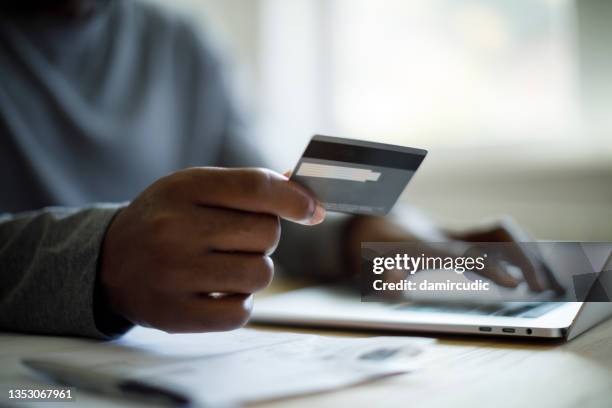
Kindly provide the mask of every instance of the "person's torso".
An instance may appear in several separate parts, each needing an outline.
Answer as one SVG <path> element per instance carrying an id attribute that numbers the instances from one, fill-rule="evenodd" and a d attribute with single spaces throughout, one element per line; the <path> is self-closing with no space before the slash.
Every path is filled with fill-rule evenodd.
<path id="1" fill-rule="evenodd" d="M 129 200 L 156 179 L 181 167 L 214 163 L 223 130 L 214 107 L 216 86 L 207 86 L 189 62 L 198 58 L 195 44 L 180 44 L 183 37 L 190 41 L 185 26 L 153 9 L 131 1 L 110 1 L 105 10 L 86 21 L 64 25 L 57 23 L 16 24 L 12 21 L 0 20 L 0 213 L 34 209 L 51 205 L 76 206 L 94 202 Z"/>

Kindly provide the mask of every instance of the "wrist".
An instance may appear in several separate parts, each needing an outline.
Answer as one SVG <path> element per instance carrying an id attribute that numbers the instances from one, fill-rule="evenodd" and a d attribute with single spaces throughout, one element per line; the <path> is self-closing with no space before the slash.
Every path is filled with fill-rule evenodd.
<path id="1" fill-rule="evenodd" d="M 105 277 L 108 276 L 108 269 L 113 267 L 110 261 L 112 251 L 109 247 L 109 243 L 112 227 L 123 209 L 119 209 L 111 220 L 105 232 L 99 254 L 97 266 L 93 298 L 93 311 L 95 324 L 98 330 L 105 335 L 111 337 L 122 335 L 134 325 L 124 317 L 116 308 L 111 300 L 110 291 L 105 282 Z"/>

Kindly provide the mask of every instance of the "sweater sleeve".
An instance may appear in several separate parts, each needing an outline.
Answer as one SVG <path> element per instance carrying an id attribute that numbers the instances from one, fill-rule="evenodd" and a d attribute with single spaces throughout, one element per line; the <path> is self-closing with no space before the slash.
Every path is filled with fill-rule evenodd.
<path id="1" fill-rule="evenodd" d="M 45 334 L 85 336 L 102 339 L 112 338 L 125 332 L 131 327 L 129 323 L 106 309 L 96 290 L 96 274 L 100 250 L 106 230 L 120 206 L 116 205 L 98 205 L 81 209 L 57 208 L 46 208 L 35 212 L 0 215 L 0 330 Z"/>

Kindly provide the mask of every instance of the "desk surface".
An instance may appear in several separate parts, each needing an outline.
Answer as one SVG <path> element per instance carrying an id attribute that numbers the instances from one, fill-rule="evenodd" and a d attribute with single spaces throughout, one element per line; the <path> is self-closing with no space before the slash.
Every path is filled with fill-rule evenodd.
<path id="1" fill-rule="evenodd" d="M 516 339 L 512 340 L 481 337 L 441 337 L 420 357 L 422 366 L 415 372 L 333 392 L 261 404 L 256 407 L 293 407 L 297 408 L 382 406 L 387 407 L 434 407 L 473 408 L 481 406 L 510 407 L 612 407 L 612 318 L 568 343 Z M 13 376 L 13 371 L 19 366 L 18 351 L 26 345 L 19 344 L 24 335 L 5 334 L 0 358 L 0 381 L 3 374 Z M 38 352 L 67 349 L 84 341 L 79 339 L 32 336 L 27 347 Z M 253 325 L 257 329 L 290 331 L 332 335 L 355 336 L 381 335 L 380 332 L 360 332 L 279 328 Z M 26 380 L 29 373 L 20 366 L 17 379 Z M 89 406 L 118 406 L 107 401 Z M 279 285 L 275 284 L 274 291 L 279 291 Z"/>
<path id="2" fill-rule="evenodd" d="M 439 340 L 421 357 L 422 367 L 417 372 L 381 380 L 373 383 L 334 392 L 257 405 L 259 407 L 292 407 L 299 408 L 351 406 L 420 407 L 467 407 L 472 408 L 486 405 L 497 407 L 612 407 L 612 318 L 569 342 L 538 341 L 517 339 L 512 340 L 482 337 L 436 336 Z M 306 333 L 360 336 L 381 334 L 373 333 L 283 328 L 287 330 Z M 276 330 L 280 329 L 254 324 L 254 328 Z"/>

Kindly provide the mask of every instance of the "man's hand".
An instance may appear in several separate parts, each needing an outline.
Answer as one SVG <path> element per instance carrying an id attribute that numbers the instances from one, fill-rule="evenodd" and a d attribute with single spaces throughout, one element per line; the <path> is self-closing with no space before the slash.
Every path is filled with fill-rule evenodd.
<path id="1" fill-rule="evenodd" d="M 502 220 L 493 225 L 457 233 L 450 233 L 439 229 L 429 221 L 421 217 L 412 218 L 406 226 L 393 223 L 386 218 L 374 217 L 359 217 L 353 220 L 349 232 L 349 255 L 353 270 L 358 272 L 361 259 L 361 242 L 413 242 L 420 243 L 419 253 L 424 253 L 430 256 L 458 256 L 463 254 L 449 253 L 440 253 L 440 246 L 428 245 L 428 243 L 449 242 L 463 243 L 465 248 L 470 248 L 471 243 L 483 242 L 505 242 L 509 244 L 507 252 L 512 257 L 509 261 L 520 269 L 522 276 L 514 276 L 502 265 L 492 264 L 485 269 L 480 274 L 498 284 L 507 287 L 515 287 L 524 279 L 532 291 L 539 292 L 547 290 L 553 290 L 558 293 L 563 293 L 564 289 L 557 281 L 548 267 L 538 254 L 531 252 L 518 243 L 532 241 L 525 232 L 509 219 Z M 392 280 L 404 278 L 403 273 L 400 277 L 390 273 Z M 412 229 L 410 225 L 418 225 L 425 228 Z"/>
<path id="2" fill-rule="evenodd" d="M 119 213 L 109 227 L 104 240 L 99 273 L 99 281 L 112 310 L 134 323 L 173 332 L 189 332 L 227 330 L 242 326 L 248 319 L 252 305 L 252 294 L 266 287 L 273 277 L 273 264 L 270 256 L 280 240 L 280 218 L 312 226 L 324 220 L 325 211 L 308 191 L 279 174 L 261 169 L 192 168 L 177 172 L 155 182 Z"/>

